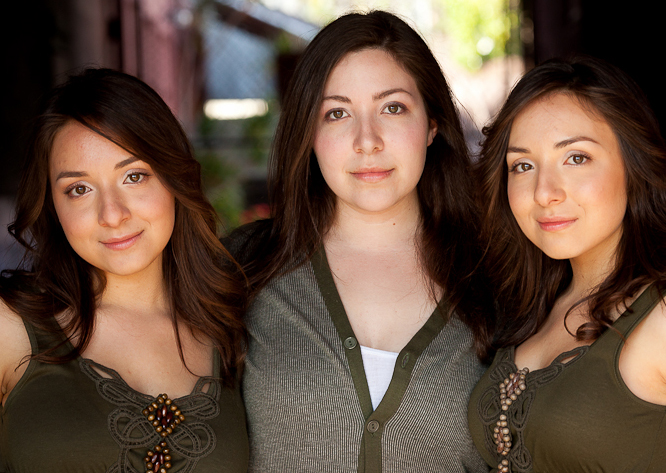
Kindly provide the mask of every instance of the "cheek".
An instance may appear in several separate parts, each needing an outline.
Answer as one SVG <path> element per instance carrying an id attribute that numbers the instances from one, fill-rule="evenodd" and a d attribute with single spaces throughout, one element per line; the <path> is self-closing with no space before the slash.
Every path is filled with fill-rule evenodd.
<path id="1" fill-rule="evenodd" d="M 155 200 L 153 209 L 158 209 L 160 210 L 159 214 L 153 214 L 157 218 L 158 226 L 162 235 L 162 239 L 165 243 L 169 241 L 172 235 L 175 223 L 175 198 L 165 188 L 161 198 Z M 150 205 L 146 211 L 151 212 Z"/>
<path id="2" fill-rule="evenodd" d="M 583 205 L 592 209 L 605 209 L 609 214 L 609 218 L 621 211 L 623 214 L 627 204 L 626 185 L 623 173 L 605 172 L 588 179 L 579 181 L 576 186 L 576 197 L 579 205 Z"/>
<path id="3" fill-rule="evenodd" d="M 313 148 L 319 168 L 324 179 L 328 186 L 335 190 L 336 184 L 344 173 L 344 169 L 345 163 L 342 157 L 344 155 L 339 148 L 339 142 L 329 136 L 324 136 L 320 135 L 315 137 Z"/>
<path id="4" fill-rule="evenodd" d="M 166 188 L 162 187 L 160 189 L 150 194 L 144 199 L 140 200 L 141 210 L 141 217 L 151 220 L 157 225 L 164 228 L 173 228 L 175 220 L 175 198 Z"/>
<path id="5" fill-rule="evenodd" d="M 165 229 L 168 234 L 167 242 L 171 237 L 175 224 L 175 201 L 172 197 L 167 210 L 165 217 Z"/>
<path id="6" fill-rule="evenodd" d="M 316 133 L 313 144 L 313 150 L 317 159 L 319 166 L 322 171 L 326 168 L 333 167 L 335 164 L 336 159 L 335 158 L 339 153 L 337 149 L 339 146 L 339 140 L 332 137 L 330 133 Z"/>
<path id="7" fill-rule="evenodd" d="M 94 230 L 93 225 L 88 217 L 79 213 L 70 211 L 62 212 L 58 213 L 60 223 L 66 238 L 73 250 L 80 255 L 85 254 L 87 245 L 93 234 Z"/>
<path id="8" fill-rule="evenodd" d="M 530 214 L 532 209 L 533 195 L 529 190 L 521 186 L 509 183 L 507 190 L 507 195 L 511 212 L 516 222 L 523 233 L 529 240 L 533 241 L 533 226 L 531 225 Z"/>
<path id="9" fill-rule="evenodd" d="M 601 210 L 598 214 L 602 222 L 611 225 L 621 225 L 626 211 L 627 203 L 627 199 L 626 190 L 623 183 L 618 182 L 616 187 L 609 183 L 604 184 L 602 189 L 597 190 L 588 202 L 589 208 L 597 208 Z"/>
<path id="10" fill-rule="evenodd" d="M 526 192 L 517 185 L 509 181 L 507 188 L 507 196 L 510 208 L 516 220 L 520 222 L 521 219 L 525 211 L 525 200 Z"/>
<path id="11" fill-rule="evenodd" d="M 88 225 L 88 219 L 86 213 L 75 209 L 70 208 L 65 199 L 58 199 L 54 197 L 54 206 L 56 211 L 56 215 L 67 238 L 70 242 L 78 237 L 85 232 Z"/>

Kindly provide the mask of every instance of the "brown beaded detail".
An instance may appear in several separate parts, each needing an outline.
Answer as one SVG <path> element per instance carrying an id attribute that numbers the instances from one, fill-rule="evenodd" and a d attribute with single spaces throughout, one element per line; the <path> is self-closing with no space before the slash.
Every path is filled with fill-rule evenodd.
<path id="1" fill-rule="evenodd" d="M 167 473 L 168 469 L 171 468 L 171 459 L 170 452 L 165 441 L 162 441 L 151 450 L 147 451 L 147 455 L 144 459 L 146 462 L 147 473 Z"/>
<path id="2" fill-rule="evenodd" d="M 518 396 L 526 390 L 526 376 L 529 372 L 528 368 L 524 368 L 514 373 L 512 373 L 499 384 L 501 408 L 503 412 L 507 411 L 512 403 L 517 400 Z M 511 450 L 512 442 L 511 432 L 508 423 L 508 419 L 506 414 L 502 412 L 494 430 L 494 441 L 497 446 L 497 452 L 506 457 Z M 509 473 L 509 463 L 507 458 L 503 458 L 498 467 L 498 471 L 502 473 Z"/>
<path id="3" fill-rule="evenodd" d="M 150 421 L 155 430 L 163 438 L 168 437 L 185 418 L 180 410 L 166 394 L 161 394 L 148 406 L 142 411 L 143 415 Z M 148 451 L 144 459 L 146 463 L 147 473 L 166 473 L 171 466 L 170 459 L 171 461 L 170 451 L 167 447 L 167 443 L 163 440 L 151 450 Z"/>

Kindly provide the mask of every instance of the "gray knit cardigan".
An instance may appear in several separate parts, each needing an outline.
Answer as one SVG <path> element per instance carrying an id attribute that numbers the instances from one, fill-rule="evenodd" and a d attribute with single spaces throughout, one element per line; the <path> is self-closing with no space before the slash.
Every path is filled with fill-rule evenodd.
<path id="1" fill-rule="evenodd" d="M 446 324 L 437 309 L 422 328 L 399 354 L 390 386 L 378 408 L 373 412 L 359 347 L 336 289 L 324 252 L 320 251 L 308 262 L 269 283 L 257 296 L 247 315 L 247 324 L 250 338 L 243 383 L 243 392 L 247 413 L 250 442 L 250 472 L 301 472 L 324 473 L 356 472 L 379 473 L 488 472 L 487 467 L 478 454 L 470 438 L 466 418 L 467 403 L 471 391 L 484 370 L 473 352 L 471 331 L 455 317 Z"/>

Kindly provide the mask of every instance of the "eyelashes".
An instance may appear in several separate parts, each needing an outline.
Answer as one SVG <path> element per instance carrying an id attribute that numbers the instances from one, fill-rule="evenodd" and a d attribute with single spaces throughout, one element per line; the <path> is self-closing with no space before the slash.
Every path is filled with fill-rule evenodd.
<path id="1" fill-rule="evenodd" d="M 84 195 L 91 191 L 90 187 L 79 183 L 69 186 L 65 189 L 64 194 L 68 195 L 71 197 L 79 197 Z"/>
<path id="2" fill-rule="evenodd" d="M 587 153 L 575 152 L 568 156 L 564 162 L 566 164 L 572 166 L 580 166 L 585 164 L 592 159 Z M 523 161 L 517 161 L 509 167 L 509 172 L 519 174 L 532 170 L 534 167 L 531 163 Z"/>
<path id="3" fill-rule="evenodd" d="M 406 108 L 403 104 L 396 102 L 389 104 L 385 106 L 382 112 L 391 115 L 397 115 L 403 113 L 406 109 Z"/>
<path id="4" fill-rule="evenodd" d="M 509 172 L 512 173 L 519 173 L 517 174 L 523 173 L 532 169 L 534 168 L 531 164 L 524 162 L 517 162 L 519 163 L 515 163 L 510 167 Z"/>
<path id="5" fill-rule="evenodd" d="M 342 109 L 335 109 L 327 112 L 325 116 L 325 120 L 330 121 L 336 121 L 349 116 L 349 113 Z"/>
<path id="6" fill-rule="evenodd" d="M 137 184 L 142 182 L 147 179 L 149 175 L 148 173 L 141 171 L 136 171 L 128 174 L 123 182 L 126 183 Z"/>
<path id="7" fill-rule="evenodd" d="M 407 107 L 403 104 L 399 102 L 392 102 L 387 104 L 381 109 L 381 113 L 387 115 L 401 115 L 407 111 Z M 334 122 L 351 116 L 349 112 L 342 108 L 336 108 L 330 110 L 326 112 L 324 116 L 324 120 L 330 122 Z"/>
<path id="8" fill-rule="evenodd" d="M 581 165 L 590 160 L 590 156 L 586 155 L 588 154 L 578 152 L 578 153 L 573 154 L 567 158 L 567 163 L 574 165 Z"/>
<path id="9" fill-rule="evenodd" d="M 89 185 L 81 182 L 75 182 L 65 188 L 63 193 L 74 199 L 84 196 L 93 190 Z M 134 185 L 141 185 L 152 175 L 146 171 L 141 170 L 139 171 L 129 171 L 123 180 L 123 184 Z"/>

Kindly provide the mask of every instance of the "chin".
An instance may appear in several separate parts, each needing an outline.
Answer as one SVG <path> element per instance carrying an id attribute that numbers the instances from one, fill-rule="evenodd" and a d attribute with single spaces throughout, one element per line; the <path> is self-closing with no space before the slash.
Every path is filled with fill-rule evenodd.
<path id="1" fill-rule="evenodd" d="M 565 249 L 557 248 L 539 247 L 539 245 L 536 245 L 545 255 L 552 259 L 557 260 L 566 260 L 577 257 L 579 253 L 572 252 L 570 248 Z"/>

